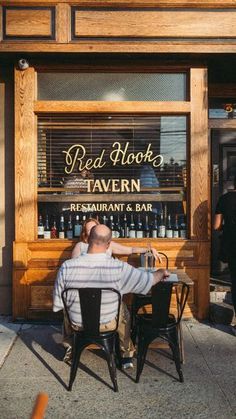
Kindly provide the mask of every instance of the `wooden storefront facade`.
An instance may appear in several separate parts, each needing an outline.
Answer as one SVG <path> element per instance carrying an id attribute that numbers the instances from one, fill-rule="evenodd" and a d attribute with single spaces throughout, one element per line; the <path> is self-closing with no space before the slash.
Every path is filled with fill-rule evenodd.
<path id="1" fill-rule="evenodd" d="M 218 97 L 233 97 L 236 90 L 233 83 L 229 84 L 219 82 L 208 84 L 208 64 L 212 54 L 220 61 L 228 54 L 233 55 L 236 51 L 236 1 L 181 1 L 177 0 L 156 2 L 126 1 L 60 1 L 16 0 L 10 4 L 1 0 L 0 55 L 3 68 L 14 68 L 11 78 L 14 83 L 14 207 L 15 227 L 13 249 L 13 315 L 15 319 L 30 319 L 51 318 L 52 289 L 57 270 L 63 261 L 69 257 L 76 240 L 41 240 L 37 239 L 38 205 L 41 191 L 37 181 L 38 121 L 45 116 L 68 117 L 94 115 L 98 116 L 111 115 L 122 117 L 129 115 L 148 116 L 185 116 L 187 123 L 186 212 L 188 217 L 187 238 L 151 238 L 152 245 L 169 256 L 170 268 L 183 268 L 194 282 L 185 315 L 202 319 L 207 317 L 209 306 L 210 253 L 211 249 L 211 146 L 209 140 L 209 129 L 226 126 L 233 129 L 235 124 L 233 119 L 209 121 L 208 114 L 209 107 L 208 102 L 209 92 Z M 51 74 L 63 73 L 126 74 L 184 74 L 186 78 L 186 94 L 183 100 L 78 100 L 62 99 L 44 100 L 39 97 L 39 74 Z M 146 246 L 147 239 L 122 238 L 117 241 L 133 246 Z M 78 202 L 90 199 L 78 196 Z M 96 201 L 95 195 L 89 200 Z M 110 196 L 111 201 L 117 198 Z"/>

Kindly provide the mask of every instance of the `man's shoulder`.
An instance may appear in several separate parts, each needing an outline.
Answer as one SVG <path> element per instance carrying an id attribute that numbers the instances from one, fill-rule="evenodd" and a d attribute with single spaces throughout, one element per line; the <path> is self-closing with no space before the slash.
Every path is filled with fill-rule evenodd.
<path id="1" fill-rule="evenodd" d="M 80 256 L 78 257 L 66 260 L 62 263 L 61 267 L 62 269 L 73 266 L 77 266 L 79 264 L 78 262 L 80 258 Z"/>
<path id="2" fill-rule="evenodd" d="M 118 266 L 122 266 L 126 263 L 116 258 L 115 259 L 110 255 L 106 253 L 99 253 L 95 254 L 85 253 L 86 254 L 82 254 L 75 258 L 69 259 L 63 262 L 64 263 L 60 266 L 65 268 L 68 267 L 79 267 L 80 265 L 84 265 L 84 263 L 88 264 L 88 267 L 101 262 L 101 263 L 105 263 L 108 265 Z"/>

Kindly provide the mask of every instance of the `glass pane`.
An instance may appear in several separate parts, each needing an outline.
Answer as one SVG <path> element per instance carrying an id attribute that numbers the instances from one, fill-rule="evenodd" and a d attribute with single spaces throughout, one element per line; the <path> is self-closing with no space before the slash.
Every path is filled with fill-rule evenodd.
<path id="1" fill-rule="evenodd" d="M 52 100 L 75 101 L 182 101 L 186 100 L 186 74 L 184 73 L 95 73 L 38 73 L 38 100 Z"/>
<path id="2" fill-rule="evenodd" d="M 60 214 L 64 214 L 67 221 L 77 215 L 81 221 L 83 215 L 98 217 L 100 221 L 109 220 L 111 216 L 123 223 L 126 215 L 128 225 L 140 222 L 143 227 L 149 225 L 149 235 L 154 238 L 153 226 L 164 222 L 165 230 L 156 234 L 160 237 L 174 237 L 174 227 L 178 228 L 176 235 L 180 236 L 180 225 L 184 225 L 186 235 L 186 185 L 187 181 L 186 160 L 187 120 L 186 116 L 115 116 L 111 115 L 99 116 L 94 115 L 88 116 L 68 115 L 52 116 L 39 116 L 38 125 L 38 190 L 39 212 L 44 218 L 48 215 L 52 224 L 54 218 L 59 222 Z M 166 233 L 168 224 L 170 232 Z"/>

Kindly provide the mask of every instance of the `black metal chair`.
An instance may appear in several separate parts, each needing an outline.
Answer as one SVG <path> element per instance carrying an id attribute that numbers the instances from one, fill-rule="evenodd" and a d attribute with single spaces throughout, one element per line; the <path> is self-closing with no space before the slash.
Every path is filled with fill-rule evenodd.
<path id="1" fill-rule="evenodd" d="M 181 365 L 181 358 L 179 336 L 179 327 L 189 292 L 189 285 L 181 281 L 173 283 L 175 282 L 162 281 L 152 287 L 151 296 L 147 297 L 145 304 L 152 304 L 152 313 L 142 314 L 136 313 L 135 318 L 135 329 L 137 337 L 137 365 L 136 382 L 138 383 L 143 369 L 149 344 L 156 338 L 161 338 L 167 341 L 172 351 L 173 357 L 178 374 L 180 382 L 184 381 Z M 177 307 L 177 314 L 170 313 L 170 306 L 173 287 L 175 288 Z"/>
<path id="2" fill-rule="evenodd" d="M 133 298 L 131 310 L 131 338 L 134 344 L 135 344 L 136 336 L 136 326 L 135 317 L 138 312 L 140 308 L 146 305 L 151 304 L 150 297 L 151 294 L 145 295 L 137 294 L 139 295 L 134 295 Z M 159 255 L 163 256 L 164 260 L 164 265 L 162 261 L 161 268 L 163 267 L 168 270 L 169 264 L 168 256 L 164 253 L 158 251 Z M 153 268 L 155 268 L 155 259 L 153 259 Z"/>
<path id="3" fill-rule="evenodd" d="M 119 340 L 117 331 L 119 318 L 121 300 L 121 296 L 119 292 L 112 288 L 67 288 L 62 293 L 62 298 L 65 310 L 65 314 L 73 332 L 72 360 L 68 390 L 71 391 L 73 383 L 75 379 L 80 359 L 81 354 L 84 348 L 91 344 L 97 344 L 105 353 L 111 379 L 114 387 L 114 392 L 118 391 L 116 372 L 115 354 L 117 354 L 119 364 L 120 366 L 121 359 L 119 351 Z M 117 306 L 116 327 L 113 331 L 100 332 L 100 315 L 103 292 L 115 295 L 115 301 L 117 301 Z M 77 330 L 78 329 L 71 320 L 71 314 L 74 311 L 81 312 L 81 314 L 83 329 Z"/>

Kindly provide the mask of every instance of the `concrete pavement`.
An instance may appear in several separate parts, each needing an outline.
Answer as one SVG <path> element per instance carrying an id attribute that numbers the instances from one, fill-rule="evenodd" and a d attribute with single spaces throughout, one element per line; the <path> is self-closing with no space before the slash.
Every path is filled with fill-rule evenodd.
<path id="1" fill-rule="evenodd" d="M 185 363 L 183 367 L 185 382 L 180 383 L 172 360 L 165 349 L 149 349 L 145 366 L 139 384 L 134 383 L 135 369 L 126 373 L 118 371 L 118 379 L 119 393 L 112 392 L 107 366 L 99 351 L 85 350 L 82 355 L 80 367 L 71 393 L 66 390 L 69 377 L 69 366 L 62 362 L 64 352 L 61 343 L 60 326 L 49 325 L 13 324 L 9 319 L 1 318 L 0 329 L 0 419 L 30 418 L 36 396 L 40 392 L 48 392 L 49 400 L 45 418 L 56 419 L 119 418 L 202 418 L 220 418 L 225 419 L 236 418 L 236 337 L 232 335 L 229 326 L 198 322 L 194 320 L 183 322 L 185 354 Z"/>

